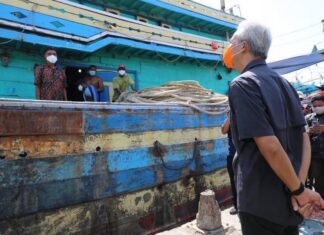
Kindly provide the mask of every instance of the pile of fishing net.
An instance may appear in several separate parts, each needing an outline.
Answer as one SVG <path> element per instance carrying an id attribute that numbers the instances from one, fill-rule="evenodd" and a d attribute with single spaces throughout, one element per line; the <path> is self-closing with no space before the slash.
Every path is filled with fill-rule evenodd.
<path id="1" fill-rule="evenodd" d="M 213 92 L 213 91 L 203 88 L 198 82 L 194 81 L 183 81 L 179 82 L 173 82 L 157 87 L 146 88 L 142 90 L 135 92 L 126 92 L 122 93 L 117 102 L 130 103 L 138 103 L 173 104 L 178 104 L 191 107 L 201 112 L 208 114 L 215 115 L 227 112 L 228 108 L 228 100 L 227 96 Z"/>

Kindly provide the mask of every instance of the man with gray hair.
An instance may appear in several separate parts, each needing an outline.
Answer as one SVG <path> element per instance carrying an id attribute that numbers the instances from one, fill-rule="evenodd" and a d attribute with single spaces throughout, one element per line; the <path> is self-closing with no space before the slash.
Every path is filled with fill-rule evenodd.
<path id="1" fill-rule="evenodd" d="M 231 111 L 231 131 L 237 152 L 234 158 L 233 164 L 237 194 L 237 203 L 243 235 L 267 235 L 274 234 L 287 235 L 298 234 L 298 226 L 301 222 L 303 216 L 307 217 L 317 209 L 323 208 L 323 201 L 319 194 L 304 187 L 305 182 L 310 162 L 310 145 L 308 136 L 304 130 L 305 120 L 301 110 L 297 93 L 288 82 L 268 67 L 265 61 L 271 42 L 271 35 L 269 29 L 259 23 L 248 21 L 243 21 L 231 39 L 231 44 L 224 52 L 224 62 L 227 67 L 235 69 L 241 74 L 232 81 L 229 93 L 229 99 Z"/>

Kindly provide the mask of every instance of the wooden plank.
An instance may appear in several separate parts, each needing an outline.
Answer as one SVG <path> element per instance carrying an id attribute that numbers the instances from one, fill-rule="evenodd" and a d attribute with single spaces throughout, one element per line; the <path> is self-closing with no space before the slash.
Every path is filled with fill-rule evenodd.
<path id="1" fill-rule="evenodd" d="M 45 212 L 41 212 L 11 219 L 5 219 L 0 221 L 0 234 L 71 234 L 129 234 L 130 231 L 135 234 L 142 234 L 157 231 L 163 226 L 164 228 L 178 223 L 185 222 L 187 218 L 195 216 L 197 203 L 198 189 L 204 190 L 210 178 L 218 179 L 211 188 L 217 191 L 221 191 L 227 188 L 229 184 L 229 180 L 224 169 L 208 174 L 209 178 L 203 177 L 191 178 L 186 185 L 181 181 L 168 184 L 158 188 L 157 187 L 114 197 L 106 198 L 94 201 Z"/>
<path id="2" fill-rule="evenodd" d="M 109 210 L 106 206 L 110 203 L 100 203 L 92 202 L 94 203 L 67 208 L 45 213 L 46 212 L 40 212 L 36 214 L 20 218 L 16 218 L 8 220 L 4 220 L 0 221 L 0 233 L 10 235 L 33 234 L 43 235 L 56 234 L 104 234 L 109 235 L 109 219 L 108 221 Z"/>
<path id="3" fill-rule="evenodd" d="M 83 153 L 84 151 L 83 144 L 84 146 L 84 137 L 80 135 L 61 135 L 51 136 L 48 135 L 44 136 L 20 136 L 0 137 L 0 151 L 1 155 L 5 157 L 6 160 L 14 160 L 21 159 L 24 154 L 26 154 L 27 159 L 34 158 L 55 157 L 61 155 Z"/>
<path id="4" fill-rule="evenodd" d="M 91 134 L 118 132 L 140 132 L 144 131 L 167 130 L 191 128 L 204 128 L 217 126 L 221 126 L 225 118 L 225 114 L 221 115 L 209 115 L 198 112 L 193 112 L 189 109 L 185 110 L 173 110 L 171 109 L 159 110 L 151 108 L 153 109 L 146 109 L 128 110 L 128 109 L 113 111 L 106 115 L 102 112 L 88 111 L 84 113 L 84 128 L 86 133 Z"/>
<path id="5" fill-rule="evenodd" d="M 30 161 L 26 160 L 1 162 L 0 192 L 2 199 L 0 202 L 0 219 L 22 216 L 39 211 L 50 210 L 84 202 L 141 190 L 176 181 L 180 179 L 212 172 L 224 167 L 226 163 L 226 155 L 218 155 L 198 156 L 193 161 L 189 160 L 178 160 L 165 162 L 150 166 L 134 168 L 127 170 L 116 172 L 109 172 L 107 157 L 103 154 L 98 154 L 94 159 L 88 156 L 70 159 L 68 157 L 58 160 L 50 158 L 49 159 L 35 160 Z"/>
<path id="6" fill-rule="evenodd" d="M 37 11 L 35 12 L 33 17 L 30 17 L 30 11 L 19 8 L 13 7 L 8 5 L 0 4 L 1 10 L 1 14 L 2 18 L 10 21 L 17 22 L 21 23 L 25 25 L 33 25 L 36 27 L 44 28 L 59 32 L 66 33 L 70 33 L 73 31 L 74 36 L 81 36 L 79 37 L 89 38 L 95 35 L 102 33 L 104 31 L 97 28 L 76 23 L 63 19 L 55 18 L 47 15 L 41 14 L 37 14 Z M 19 12 L 27 16 L 23 18 L 19 18 L 10 13 L 12 12 Z M 64 27 L 57 27 L 51 22 L 58 22 Z M 64 57 L 60 52 L 60 56 Z"/>
<path id="7" fill-rule="evenodd" d="M 178 145 L 164 146 L 163 163 L 160 157 L 155 155 L 153 147 L 93 153 L 83 153 L 52 158 L 32 159 L 22 159 L 14 161 L 6 160 L 0 160 L 0 171 L 2 176 L 0 178 L 0 187 L 13 186 L 22 184 L 29 185 L 54 181 L 60 181 L 96 175 L 103 173 L 107 171 L 112 173 L 141 168 L 150 167 L 164 163 L 166 167 L 182 169 L 195 167 L 194 157 L 195 149 L 194 143 L 187 143 Z M 203 172 L 208 172 L 217 169 L 217 167 L 222 166 L 221 162 L 225 162 L 227 154 L 227 149 L 226 140 L 213 140 L 201 142 L 199 147 L 200 149 L 199 156 L 201 159 Z"/>
<path id="8" fill-rule="evenodd" d="M 99 146 L 102 150 L 106 151 L 111 150 L 118 150 L 134 148 L 141 147 L 151 147 L 156 140 L 165 145 L 170 145 L 186 143 L 190 143 L 197 139 L 200 141 L 203 141 L 217 139 L 226 137 L 221 133 L 220 125 L 215 127 L 203 128 L 194 128 L 180 129 L 168 130 L 150 131 L 130 133 L 122 133 L 102 134 L 90 135 L 85 137 L 85 142 L 84 147 L 85 151 L 92 152 Z"/>
<path id="9" fill-rule="evenodd" d="M 0 110 L 0 136 L 20 136 L 27 135 L 31 136 L 42 135 L 57 135 L 82 134 L 83 130 L 82 126 L 83 124 L 82 117 L 82 113 L 79 111 L 70 112 L 64 111 L 54 111 L 46 110 L 42 111 L 22 110 Z"/>
<path id="10" fill-rule="evenodd" d="M 224 138 L 225 136 L 221 134 L 220 127 L 203 128 L 196 128 L 169 130 L 151 131 L 128 133 L 110 133 L 82 136 L 84 135 L 61 135 L 27 136 L 14 136 L 0 137 L 0 153 L 7 160 L 13 160 L 20 159 L 19 155 L 24 152 L 26 152 L 28 158 L 36 158 L 53 157 L 63 155 L 81 153 L 92 153 L 98 150 L 103 151 L 124 150 L 142 147 L 152 147 L 156 139 L 164 145 L 171 145 L 188 143 L 192 143 L 196 138 L 200 141 L 204 141 Z"/>
<path id="11" fill-rule="evenodd" d="M 212 49 L 210 45 L 213 40 L 209 38 L 199 36 L 191 34 L 186 34 L 172 30 L 168 30 L 161 27 L 155 27 L 157 26 L 142 23 L 125 18 L 121 18 L 117 16 L 112 17 L 108 13 L 91 11 L 83 8 L 81 4 L 78 9 L 76 6 L 61 2 L 50 0 L 43 0 L 42 4 L 38 5 L 37 12 L 54 17 L 58 17 L 58 20 L 63 19 L 73 22 L 102 29 L 107 30 L 107 25 L 102 22 L 108 22 L 112 25 L 116 23 L 117 27 L 112 31 L 133 37 L 146 38 L 150 37 L 150 40 L 158 41 L 180 46 L 198 48 L 211 53 L 216 53 Z M 22 1 L 18 1 L 2 0 L 3 3 L 8 5 L 13 6 L 27 10 L 32 11 L 35 1 L 29 3 Z M 224 45 L 225 44 L 220 42 L 220 47 L 215 51 L 219 54 L 223 53 Z M 86 17 L 80 17 L 74 13 L 77 8 L 79 15 L 88 16 Z M 171 39 L 173 38 L 181 38 L 181 41 Z M 154 32 L 158 35 L 154 35 L 146 32 Z M 200 44 L 192 43 L 199 40 Z M 135 29 L 139 29 L 139 31 L 135 30 L 130 30 L 130 28 Z M 95 20 L 88 20 L 92 17 Z M 163 36 L 156 36 L 161 34 Z M 60 10 L 64 9 L 64 11 Z"/>
<path id="12" fill-rule="evenodd" d="M 178 7 L 180 7 L 178 8 L 189 10 L 189 11 L 198 13 L 198 14 L 207 16 L 211 18 L 212 18 L 226 22 L 229 22 L 233 24 L 239 24 L 243 19 L 240 17 L 233 15 L 228 14 L 224 12 L 217 10 L 201 4 L 186 0 L 186 1 L 163 0 L 162 0 L 161 1 Z M 222 24 L 221 21 L 220 24 Z"/>
<path id="13" fill-rule="evenodd" d="M 25 80 L 25 82 L 9 81 L 4 81 L 4 79 L 2 77 L 0 80 L 1 84 L 0 91 L 0 95 L 3 99 L 4 97 L 13 98 L 34 98 L 35 90 L 35 86 L 31 83 L 28 84 Z M 10 77 L 13 78 L 15 77 Z"/>

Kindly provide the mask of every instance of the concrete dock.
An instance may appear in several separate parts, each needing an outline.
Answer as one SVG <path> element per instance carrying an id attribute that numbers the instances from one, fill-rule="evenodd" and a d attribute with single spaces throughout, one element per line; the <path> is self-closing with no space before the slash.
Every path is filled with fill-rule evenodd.
<path id="1" fill-rule="evenodd" d="M 225 235 L 240 235 L 242 234 L 239 220 L 238 215 L 233 215 L 229 214 L 230 208 L 221 211 L 221 218 L 224 231 Z M 196 225 L 196 220 L 192 221 L 178 227 L 164 232 L 158 233 L 160 235 L 208 235 L 217 235 L 222 233 L 210 233 L 200 230 Z M 301 225 L 300 230 L 300 235 L 324 235 L 324 220 L 305 220 L 303 224 Z"/>

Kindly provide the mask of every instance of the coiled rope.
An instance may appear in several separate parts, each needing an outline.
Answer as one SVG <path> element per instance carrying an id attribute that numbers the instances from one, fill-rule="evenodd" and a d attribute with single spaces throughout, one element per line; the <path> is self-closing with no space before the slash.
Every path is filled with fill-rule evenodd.
<path id="1" fill-rule="evenodd" d="M 117 102 L 138 103 L 144 103 L 167 104 L 165 103 L 173 104 L 177 104 L 190 107 L 200 112 L 205 113 L 211 115 L 216 115 L 224 113 L 228 111 L 228 100 L 227 96 L 219 94 L 207 89 L 203 88 L 198 82 L 194 81 L 182 81 L 180 82 L 172 82 L 158 87 L 146 88 L 137 92 L 125 92 L 121 94 L 117 101 Z"/>

